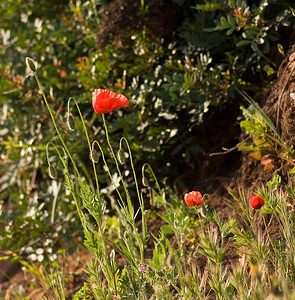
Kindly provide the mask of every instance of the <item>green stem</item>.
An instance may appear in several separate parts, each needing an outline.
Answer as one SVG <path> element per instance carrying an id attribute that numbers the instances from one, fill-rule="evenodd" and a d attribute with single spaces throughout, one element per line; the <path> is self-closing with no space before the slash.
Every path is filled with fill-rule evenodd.
<path id="1" fill-rule="evenodd" d="M 147 167 L 151 173 L 151 174 L 155 181 L 159 194 L 162 198 L 163 199 L 164 207 L 167 208 L 167 205 L 164 197 L 164 193 L 161 188 L 158 181 L 156 176 L 152 168 L 149 163 L 144 163 L 144 165 L 142 167 L 142 176 L 144 176 L 145 168 Z"/>
<path id="2" fill-rule="evenodd" d="M 120 207 L 127 213 L 124 202 L 120 193 L 115 183 L 110 171 L 104 155 L 104 153 L 99 143 L 95 139 L 92 144 L 92 151 L 94 148 L 95 143 L 99 148 L 101 153 L 104 164 L 107 170 L 107 172 L 116 191 L 118 195 L 120 200 L 119 203 Z"/>
<path id="3" fill-rule="evenodd" d="M 56 131 L 63 146 L 72 163 L 75 170 L 80 180 L 81 178 L 79 172 L 75 163 L 62 137 L 58 128 L 54 117 L 44 92 L 37 75 L 38 74 L 34 73 L 35 78 L 42 93 L 43 97 L 45 103 L 51 118 Z"/>
<path id="4" fill-rule="evenodd" d="M 51 142 L 48 142 L 46 146 L 46 153 L 48 164 L 50 165 L 49 159 L 49 155 L 48 150 L 49 152 L 49 145 L 51 145 L 54 149 L 57 154 L 58 154 L 59 158 L 63 165 L 66 173 L 66 175 L 70 181 L 70 177 L 67 165 L 60 152 L 56 146 Z M 74 192 L 72 190 L 70 191 L 74 199 L 77 210 L 81 223 L 83 227 L 84 231 L 86 231 L 86 229 L 82 216 L 77 199 Z"/>
<path id="5" fill-rule="evenodd" d="M 75 104 L 79 114 L 83 127 L 87 141 L 90 153 L 92 150 L 92 149 L 89 137 L 85 123 L 81 111 L 77 102 L 75 98 L 74 97 L 70 97 L 68 101 L 68 114 L 70 114 L 70 108 L 69 110 L 70 105 L 70 101 L 73 100 Z M 97 189 L 97 193 L 99 196 L 99 187 L 98 178 L 96 170 L 95 163 L 96 162 L 92 161 L 92 164 L 94 172 Z"/>
<path id="6" fill-rule="evenodd" d="M 50 107 L 48 103 L 47 99 L 40 82 L 36 73 L 34 73 L 35 78 L 42 93 L 43 97 L 45 103 L 51 118 L 56 131 L 63 146 L 65 150 L 71 161 L 76 173 L 82 182 L 81 177 L 76 165 L 69 150 L 68 149 L 62 137 L 58 128 L 54 117 Z M 84 230 L 86 230 L 78 202 L 73 192 L 72 192 L 76 205 L 79 216 Z M 69 178 L 69 174 L 67 170 L 67 172 Z"/>
<path id="7" fill-rule="evenodd" d="M 144 246 L 143 244 L 140 236 L 136 229 L 135 224 L 134 208 L 131 202 L 130 196 L 126 186 L 122 175 L 120 170 L 118 161 L 116 156 L 113 150 L 112 146 L 110 142 L 107 126 L 105 119 L 104 114 L 102 114 L 102 117 L 106 134 L 107 142 L 112 155 L 114 160 L 123 186 L 126 194 L 128 210 L 128 216 L 129 222 L 133 229 L 135 237 L 139 246 L 140 251 L 141 261 L 143 264 L 144 260 Z M 124 138 L 127 145 L 129 152 L 131 164 L 135 181 L 137 191 L 140 205 L 142 212 L 143 218 L 144 216 L 143 203 L 140 197 L 136 175 L 132 159 L 131 151 L 127 141 L 124 137 L 123 140 Z"/>
<path id="8" fill-rule="evenodd" d="M 264 216 L 262 213 L 262 216 L 264 224 L 267 234 L 268 237 L 270 242 L 275 255 L 277 258 L 276 251 L 276 250 L 272 242 L 272 240 L 269 233 L 267 223 L 266 225 L 266 221 Z M 272 259 L 271 261 L 273 261 Z"/>
<path id="9" fill-rule="evenodd" d="M 140 194 L 138 184 L 136 173 L 134 167 L 132 156 L 132 153 L 128 142 L 126 138 L 124 137 L 122 137 L 120 141 L 120 150 L 122 147 L 122 141 L 124 141 L 128 149 L 130 162 L 132 170 L 135 183 L 136 187 L 137 194 L 139 201 L 140 206 L 143 207 L 143 203 Z"/>
<path id="10" fill-rule="evenodd" d="M 113 281 L 115 292 L 116 296 L 117 294 L 117 288 L 115 274 L 114 274 L 112 265 L 110 262 L 105 240 L 105 236 L 104 236 L 102 228 L 100 222 L 98 225 L 98 230 L 102 244 L 103 251 L 104 255 L 104 259 L 106 263 L 104 264 L 106 268 L 106 277 L 109 277 L 109 282 Z M 104 263 L 102 262 L 101 262 L 102 264 Z"/>
<path id="11" fill-rule="evenodd" d="M 133 225 L 135 234 L 136 235 L 138 244 L 139 244 L 141 257 L 141 263 L 145 262 L 144 261 L 144 253 L 145 243 L 147 232 L 147 228 L 144 210 L 144 203 L 139 191 L 138 183 L 136 173 L 134 167 L 132 156 L 132 154 L 128 141 L 125 137 L 122 137 L 120 141 L 120 150 L 122 147 L 122 141 L 124 141 L 125 142 L 128 149 L 130 162 L 136 187 L 137 193 L 138 198 L 142 216 L 142 229 L 143 239 L 141 239 L 135 227 Z"/>
<path id="12" fill-rule="evenodd" d="M 104 114 L 102 114 L 102 117 L 105 130 L 106 134 L 107 142 L 112 155 L 116 165 L 116 167 L 123 185 L 126 195 L 129 213 L 130 221 L 132 221 L 133 224 L 134 222 L 134 211 L 133 206 L 131 202 L 130 196 L 129 194 L 126 186 L 122 175 L 120 170 L 118 161 L 114 152 L 112 146 L 110 142 L 107 126 Z"/>
<path id="13" fill-rule="evenodd" d="M 61 183 L 59 183 L 57 188 L 56 195 L 54 197 L 52 206 L 51 217 L 50 221 L 52 225 L 54 222 L 56 208 L 56 205 L 58 197 L 59 192 L 61 187 Z"/>

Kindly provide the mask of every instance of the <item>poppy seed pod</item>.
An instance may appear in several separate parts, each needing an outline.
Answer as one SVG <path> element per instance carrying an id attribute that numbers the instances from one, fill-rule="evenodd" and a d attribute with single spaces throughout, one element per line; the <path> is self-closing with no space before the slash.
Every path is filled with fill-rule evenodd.
<path id="1" fill-rule="evenodd" d="M 264 201 L 262 197 L 258 195 L 253 195 L 250 200 L 250 204 L 252 208 L 256 209 L 260 209 L 264 204 Z"/>
<path id="2" fill-rule="evenodd" d="M 130 104 L 129 103 L 128 99 L 124 96 L 105 89 L 95 89 L 92 93 L 92 104 L 94 109 L 97 114 L 102 114 L 110 112 L 119 107 L 126 107 Z"/>

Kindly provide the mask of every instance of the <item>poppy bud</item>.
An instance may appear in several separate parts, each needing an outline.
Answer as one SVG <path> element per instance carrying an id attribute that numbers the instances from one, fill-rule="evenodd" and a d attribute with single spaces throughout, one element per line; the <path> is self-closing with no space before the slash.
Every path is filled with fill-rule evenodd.
<path id="1" fill-rule="evenodd" d="M 148 182 L 145 176 L 145 171 L 144 173 L 145 169 L 145 165 L 143 165 L 142 170 L 142 182 L 143 186 L 148 187 L 148 185 L 149 187 Z"/>
<path id="2" fill-rule="evenodd" d="M 33 72 L 35 73 L 37 70 L 36 62 L 32 59 L 28 57 L 26 59 L 26 64 L 29 69 Z"/>
<path id="3" fill-rule="evenodd" d="M 48 168 L 48 172 L 51 179 L 55 180 L 57 176 L 57 174 L 56 170 L 53 166 L 49 165 Z"/>
<path id="4" fill-rule="evenodd" d="M 253 195 L 250 200 L 250 204 L 252 208 L 256 209 L 260 209 L 264 204 L 264 201 L 262 197 L 258 195 Z"/>
<path id="5" fill-rule="evenodd" d="M 148 187 L 149 185 L 145 177 L 146 176 L 142 177 L 142 183 L 144 187 Z"/>
<path id="6" fill-rule="evenodd" d="M 90 153 L 90 158 L 92 162 L 97 163 L 99 159 L 99 153 L 94 149 L 92 149 Z"/>
<path id="7" fill-rule="evenodd" d="M 209 212 L 208 208 L 204 205 L 203 206 L 202 204 L 200 213 L 203 218 L 207 217 L 209 213 Z"/>
<path id="8" fill-rule="evenodd" d="M 110 254 L 110 261 L 113 267 L 115 264 L 115 250 L 113 249 Z"/>
<path id="9" fill-rule="evenodd" d="M 71 113 L 67 113 L 66 116 L 67 125 L 70 131 L 74 131 L 74 127 L 75 127 L 73 115 Z"/>
<path id="10" fill-rule="evenodd" d="M 117 153 L 117 157 L 119 162 L 121 163 L 119 164 L 124 164 L 126 160 L 125 152 L 121 149 L 119 149 Z"/>

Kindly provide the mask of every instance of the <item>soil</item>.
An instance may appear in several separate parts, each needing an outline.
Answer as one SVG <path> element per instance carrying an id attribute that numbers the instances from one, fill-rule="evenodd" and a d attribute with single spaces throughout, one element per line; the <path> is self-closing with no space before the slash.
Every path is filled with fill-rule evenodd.
<path id="1" fill-rule="evenodd" d="M 270 90 L 268 95 L 265 97 L 266 101 L 261 101 L 260 105 L 275 125 L 280 134 L 282 140 L 285 146 L 288 148 L 295 144 L 295 101 L 291 95 L 295 90 L 295 47 L 293 46 L 291 53 L 281 64 L 277 76 L 277 80 Z M 247 156 L 243 156 L 238 178 L 240 179 L 241 185 L 251 191 L 263 184 L 272 178 L 275 173 L 279 174 L 286 184 L 288 181 L 288 171 L 290 168 L 290 164 L 285 160 L 282 157 L 283 152 L 285 152 L 283 148 L 276 145 L 276 153 L 271 158 L 274 165 L 273 169 L 266 171 L 263 164 L 258 161 L 249 160 Z"/>
<path id="2" fill-rule="evenodd" d="M 166 37 L 172 33 L 179 23 L 180 19 L 180 10 L 178 6 L 171 1 L 144 1 L 147 9 L 141 8 L 140 1 L 128 0 L 115 0 L 107 4 L 102 6 L 99 12 L 100 18 L 100 25 L 96 33 L 96 47 L 101 50 L 105 48 L 107 44 L 114 44 L 117 48 L 129 42 L 132 35 L 137 33 L 141 27 L 146 26 L 149 36 L 157 40 Z"/>

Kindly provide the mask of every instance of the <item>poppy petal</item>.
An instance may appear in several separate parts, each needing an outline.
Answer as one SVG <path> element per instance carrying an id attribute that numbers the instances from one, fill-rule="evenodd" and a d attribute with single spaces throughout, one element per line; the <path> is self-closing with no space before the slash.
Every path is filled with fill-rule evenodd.
<path id="1" fill-rule="evenodd" d="M 92 93 L 92 104 L 94 109 L 96 113 L 101 114 L 107 113 L 110 112 L 116 108 L 121 107 L 126 107 L 130 104 L 129 103 L 128 99 L 123 95 L 114 93 L 114 92 L 104 89 L 95 89 Z"/>

